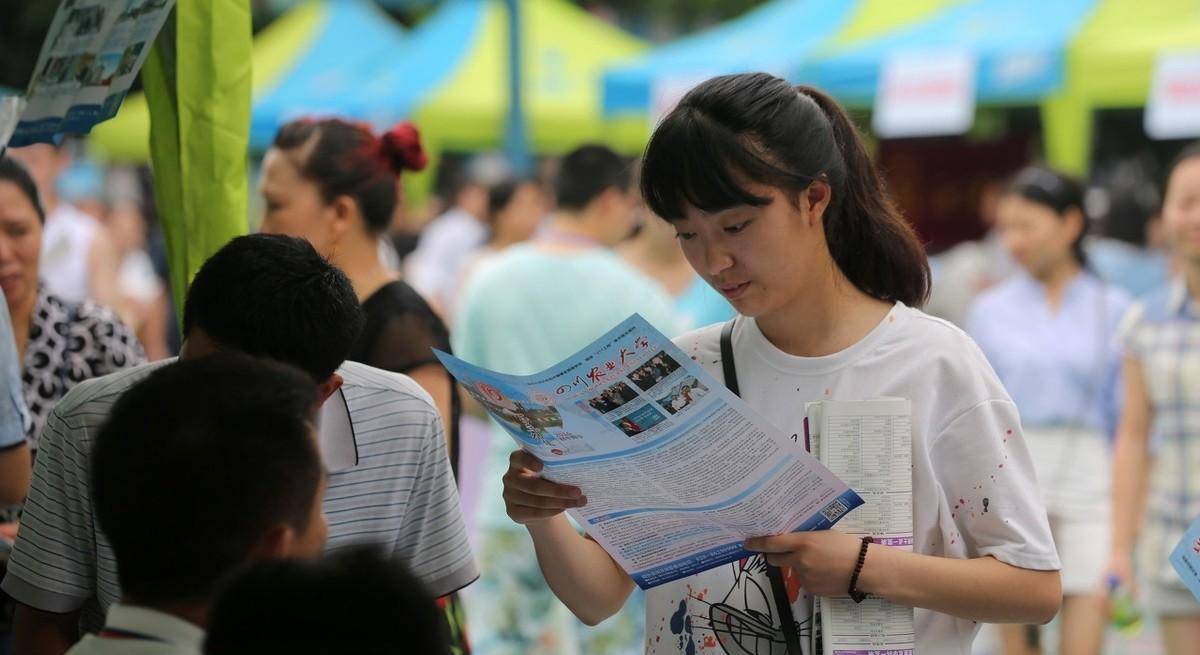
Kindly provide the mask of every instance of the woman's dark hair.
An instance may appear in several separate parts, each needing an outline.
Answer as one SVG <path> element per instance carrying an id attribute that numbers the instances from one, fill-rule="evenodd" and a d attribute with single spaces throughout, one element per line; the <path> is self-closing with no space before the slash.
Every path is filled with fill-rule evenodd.
<path id="1" fill-rule="evenodd" d="M 1085 267 L 1087 259 L 1083 246 L 1088 227 L 1086 214 L 1084 210 L 1084 189 L 1082 184 L 1074 178 L 1045 166 L 1033 165 L 1018 171 L 1007 184 L 1006 192 L 1051 209 L 1062 218 L 1070 210 L 1075 209 L 1079 211 L 1084 221 L 1081 231 L 1072 245 L 1072 254 L 1078 264 Z"/>
<path id="2" fill-rule="evenodd" d="M 314 119 L 305 118 L 286 123 L 278 132 L 272 146 L 284 152 L 297 152 L 298 158 L 293 160 L 304 177 L 317 185 L 325 202 L 330 203 L 340 196 L 350 197 L 357 203 L 370 231 L 376 234 L 384 232 L 390 224 L 397 200 L 398 176 L 405 170 L 420 171 L 427 165 L 427 157 L 422 148 L 418 131 L 409 122 L 400 123 L 378 138 L 368 125 L 336 118 Z"/>
<path id="3" fill-rule="evenodd" d="M 0 181 L 7 181 L 17 186 L 33 205 L 40 221 L 45 223 L 45 214 L 35 182 L 26 168 L 19 162 L 9 156 L 0 156 Z"/>
<path id="4" fill-rule="evenodd" d="M 610 188 L 615 188 L 622 192 L 628 191 L 632 185 L 632 171 L 626 160 L 607 146 L 591 144 L 578 147 L 563 157 L 557 176 L 556 187 L 556 202 L 559 209 L 572 212 L 583 211 L 597 198 Z"/>
<path id="5" fill-rule="evenodd" d="M 518 178 L 510 178 L 488 187 L 488 222 L 494 225 L 497 214 L 505 208 L 513 199 L 520 188 L 530 181 Z"/>
<path id="6" fill-rule="evenodd" d="M 930 270 L 923 247 L 892 201 L 850 118 L 832 98 L 811 86 L 794 87 L 782 79 L 763 73 L 718 76 L 692 89 L 656 129 L 645 152 L 641 181 L 642 193 L 651 210 L 668 220 L 681 219 L 688 204 L 709 213 L 743 205 L 765 207 L 771 199 L 751 193 L 745 184 L 758 183 L 798 195 L 818 179 L 826 180 L 832 189 L 831 203 L 822 218 L 828 247 L 837 266 L 857 288 L 874 298 L 917 306 L 926 302 L 930 286 Z"/>
<path id="7" fill-rule="evenodd" d="M 1200 141 L 1196 141 L 1187 145 L 1183 149 L 1172 162 L 1167 173 L 1168 179 L 1181 164 L 1194 158 L 1200 158 Z M 1166 185 L 1164 181 L 1164 189 Z"/>

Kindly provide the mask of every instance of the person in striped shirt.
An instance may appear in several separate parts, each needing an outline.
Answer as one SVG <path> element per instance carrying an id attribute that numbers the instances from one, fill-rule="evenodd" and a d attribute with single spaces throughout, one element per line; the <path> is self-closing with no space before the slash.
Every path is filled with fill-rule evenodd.
<path id="1" fill-rule="evenodd" d="M 479 575 L 468 541 L 444 443 L 442 422 L 430 397 L 408 377 L 343 360 L 362 330 L 362 313 L 349 280 L 302 239 L 260 234 L 236 238 L 211 257 L 195 276 L 185 302 L 183 327 L 186 340 L 181 357 L 188 359 L 230 349 L 289 363 L 309 373 L 323 402 L 318 420 L 318 439 L 329 477 L 323 505 L 329 524 L 328 554 L 361 544 L 375 544 L 403 563 L 437 596 L 445 596 L 469 584 Z M 26 655 L 61 654 L 84 632 L 100 629 L 105 611 L 120 597 L 116 563 L 107 536 L 97 527 L 87 480 L 93 442 L 110 409 L 126 390 L 157 368 L 160 362 L 85 382 L 73 389 L 51 413 L 42 437 L 22 527 L 1 588 L 19 602 L 14 628 L 16 650 Z"/>

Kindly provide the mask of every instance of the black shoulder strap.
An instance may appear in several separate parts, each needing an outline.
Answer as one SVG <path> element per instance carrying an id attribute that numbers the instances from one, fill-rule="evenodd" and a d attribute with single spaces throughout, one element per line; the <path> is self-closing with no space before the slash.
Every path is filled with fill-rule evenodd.
<path id="1" fill-rule="evenodd" d="M 732 345 L 732 333 L 737 319 L 729 321 L 723 326 L 720 339 L 720 345 L 723 371 L 725 384 L 732 393 L 740 396 L 740 389 L 735 366 Z"/>
<path id="2" fill-rule="evenodd" d="M 767 572 L 771 585 L 775 604 L 780 617 L 782 631 L 788 655 L 802 655 L 799 639 L 799 634 L 781 571 L 777 566 L 767 565 Z M 736 318 L 723 325 L 720 340 L 721 358 L 725 385 L 733 393 L 740 396 L 740 388 L 736 371 L 732 342 L 733 331 L 736 323 Z"/>

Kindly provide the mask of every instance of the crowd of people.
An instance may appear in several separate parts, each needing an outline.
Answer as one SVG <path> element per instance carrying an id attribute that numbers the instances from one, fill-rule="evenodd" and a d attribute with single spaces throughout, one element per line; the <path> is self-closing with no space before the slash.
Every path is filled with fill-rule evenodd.
<path id="1" fill-rule="evenodd" d="M 918 652 L 967 654 L 980 623 L 1000 623 L 1004 655 L 1040 652 L 1039 626 L 1058 616 L 1059 654 L 1102 652 L 1114 590 L 1132 593 L 1158 622 L 1168 655 L 1187 653 L 1200 641 L 1200 608 L 1166 560 L 1200 505 L 1200 431 L 1191 399 L 1200 377 L 1200 145 L 1184 150 L 1169 172 L 1159 212 L 1171 278 L 1133 288 L 1114 277 L 1119 257 L 1090 236 L 1088 190 L 1071 176 L 1034 163 L 991 188 L 989 237 L 931 259 L 888 193 L 848 114 L 825 94 L 760 73 L 717 77 L 694 88 L 660 123 L 639 162 L 599 145 L 584 145 L 554 160 L 552 175 L 532 177 L 483 155 L 447 173 L 442 210 L 413 240 L 400 232 L 404 175 L 428 165 L 416 128 L 404 122 L 385 132 L 341 118 L 302 119 L 283 125 L 260 163 L 261 225 L 205 261 L 184 296 L 177 328 L 147 182 L 129 171 L 103 175 L 81 163 L 79 144 L 14 149 L 0 159 L 0 548 L 10 623 L 0 623 L 0 654 L 335 652 L 536 655 L 755 652 L 743 637 L 784 647 L 815 629 L 814 597 L 869 594 L 915 608 Z M 587 503 L 582 491 L 541 479 L 541 463 L 520 449 L 434 357 L 435 348 L 505 374 L 532 374 L 560 362 L 634 312 L 662 331 L 720 381 L 733 369 L 741 398 L 778 427 L 799 425 L 809 400 L 902 397 L 912 401 L 915 544 L 910 554 L 833 531 L 752 538 L 753 558 L 644 591 L 562 512 Z M 706 618 L 712 596 L 762 618 L 767 635 L 723 635 Z M 681 368 L 663 353 L 629 378 L 645 390 Z M 691 377 L 659 403 L 672 414 L 709 389 Z M 767 593 L 772 567 L 786 567 L 795 587 L 785 607 Z M 622 383 L 592 401 L 595 412 L 611 412 L 635 392 Z M 977 516 L 951 509 L 986 483 L 986 504 Z M 632 436 L 650 428 L 627 416 L 620 427 Z M 727 325 L 733 366 L 720 344 Z"/>

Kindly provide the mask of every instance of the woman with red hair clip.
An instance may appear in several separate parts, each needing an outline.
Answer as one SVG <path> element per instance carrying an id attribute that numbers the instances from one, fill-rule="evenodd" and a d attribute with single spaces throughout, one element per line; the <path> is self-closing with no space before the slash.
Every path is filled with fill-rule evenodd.
<path id="1" fill-rule="evenodd" d="M 350 278 L 367 317 L 363 332 L 348 359 L 410 376 L 433 397 L 445 426 L 452 465 L 457 476 L 459 425 L 461 399 L 453 379 L 433 355 L 433 348 L 451 352 L 448 329 L 427 302 L 380 259 L 378 242 L 391 223 L 401 196 L 400 177 L 404 171 L 421 171 L 428 162 L 417 131 L 409 122 L 401 123 L 379 136 L 367 124 L 332 118 L 296 120 L 282 126 L 263 161 L 260 189 L 266 206 L 261 231 L 304 238 Z M 464 616 L 456 596 L 443 599 L 455 654 L 468 653 Z"/>

